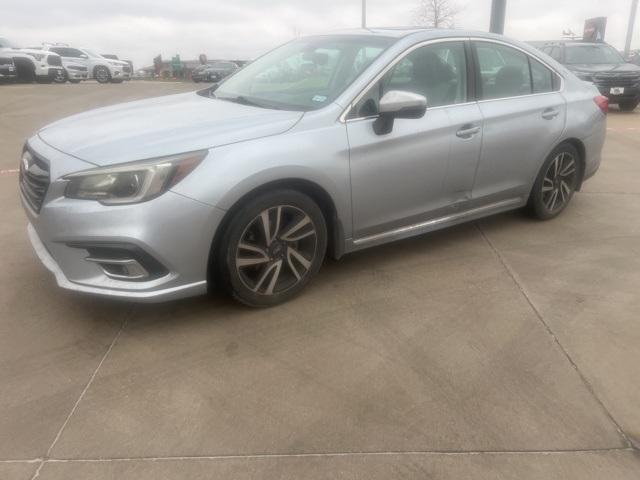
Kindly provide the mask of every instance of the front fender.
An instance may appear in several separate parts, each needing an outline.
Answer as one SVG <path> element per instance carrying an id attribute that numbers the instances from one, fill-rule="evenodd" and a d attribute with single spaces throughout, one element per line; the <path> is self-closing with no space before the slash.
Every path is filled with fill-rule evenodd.
<path id="1" fill-rule="evenodd" d="M 211 149 L 209 154 L 199 167 L 172 189 L 177 193 L 221 209 L 229 210 L 248 193 L 269 183 L 291 180 L 301 180 L 313 183 L 324 190 L 330 197 L 335 207 L 337 215 L 343 226 L 345 238 L 350 238 L 352 229 L 349 158 L 349 151 L 345 126 L 337 122 L 327 127 L 288 132 L 284 134 L 252 140 Z"/>

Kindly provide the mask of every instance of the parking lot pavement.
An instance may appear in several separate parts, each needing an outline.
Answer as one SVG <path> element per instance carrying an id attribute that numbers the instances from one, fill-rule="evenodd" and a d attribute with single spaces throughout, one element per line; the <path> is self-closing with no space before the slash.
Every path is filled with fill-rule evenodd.
<path id="1" fill-rule="evenodd" d="M 636 159 L 640 143 L 640 114 L 611 113 L 603 166 L 560 218 L 547 223 L 533 222 L 517 212 L 351 255 L 338 262 L 328 261 L 313 285 L 295 301 L 269 310 L 251 311 L 218 296 L 154 305 L 117 303 L 61 292 L 30 250 L 18 197 L 15 170 L 23 139 L 41 125 L 77 111 L 121 101 L 194 89 L 193 84 L 133 82 L 123 85 L 20 85 L 0 88 L 0 260 L 0 478 L 14 480 L 75 478 L 161 479 L 166 478 L 406 478 L 637 479 L 640 459 L 632 444 L 640 442 L 638 365 L 640 361 L 640 294 L 640 167 Z"/>

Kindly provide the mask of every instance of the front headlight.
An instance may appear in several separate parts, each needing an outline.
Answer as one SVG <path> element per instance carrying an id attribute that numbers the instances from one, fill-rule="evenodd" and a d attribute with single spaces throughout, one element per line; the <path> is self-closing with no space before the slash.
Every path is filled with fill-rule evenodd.
<path id="1" fill-rule="evenodd" d="M 175 185 L 192 171 L 207 155 L 207 150 L 130 163 L 113 167 L 97 168 L 68 175 L 62 178 L 68 181 L 65 191 L 65 196 L 72 199 L 96 200 L 105 205 L 119 205 L 143 202 L 159 196 Z"/>
<path id="2" fill-rule="evenodd" d="M 585 72 L 575 72 L 575 74 L 579 79 L 584 81 L 593 83 L 593 75 Z"/>

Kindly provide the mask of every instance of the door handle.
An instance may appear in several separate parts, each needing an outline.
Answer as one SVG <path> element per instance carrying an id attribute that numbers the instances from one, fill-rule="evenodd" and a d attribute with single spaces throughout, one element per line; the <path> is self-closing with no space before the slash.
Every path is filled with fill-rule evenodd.
<path id="1" fill-rule="evenodd" d="M 543 110 L 542 117 L 543 119 L 550 120 L 556 117 L 560 114 L 560 111 L 556 109 L 551 109 L 551 108 L 544 111 Z"/>
<path id="2" fill-rule="evenodd" d="M 480 126 L 466 125 L 464 125 L 461 129 L 456 132 L 456 136 L 460 138 L 469 138 L 474 135 L 480 132 L 481 129 Z"/>

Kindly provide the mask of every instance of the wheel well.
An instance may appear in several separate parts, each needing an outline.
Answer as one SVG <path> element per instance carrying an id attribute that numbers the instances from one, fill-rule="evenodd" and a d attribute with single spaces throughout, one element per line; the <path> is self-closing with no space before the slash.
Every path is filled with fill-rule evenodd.
<path id="1" fill-rule="evenodd" d="M 343 227 L 338 217 L 334 202 L 326 190 L 315 183 L 304 179 L 291 178 L 274 181 L 260 186 L 242 196 L 226 213 L 216 231 L 211 246 L 208 263 L 208 279 L 213 281 L 212 261 L 217 251 L 224 232 L 237 211 L 250 200 L 261 194 L 272 190 L 284 188 L 298 191 L 312 198 L 320 208 L 327 225 L 327 254 L 336 259 L 341 257 L 343 253 Z"/>
<path id="2" fill-rule="evenodd" d="M 577 187 L 577 191 L 581 189 L 582 183 L 584 178 L 586 157 L 586 150 L 584 145 L 582 141 L 576 138 L 571 138 L 563 141 L 562 143 L 567 143 L 573 146 L 578 152 L 580 165 L 582 170 L 579 179 L 579 183 Z"/>
<path id="3" fill-rule="evenodd" d="M 28 79 L 32 80 L 32 78 L 26 78 L 29 77 L 35 76 L 35 66 L 32 60 L 27 58 L 21 57 L 15 57 L 13 59 L 17 74 L 20 79 Z"/>

